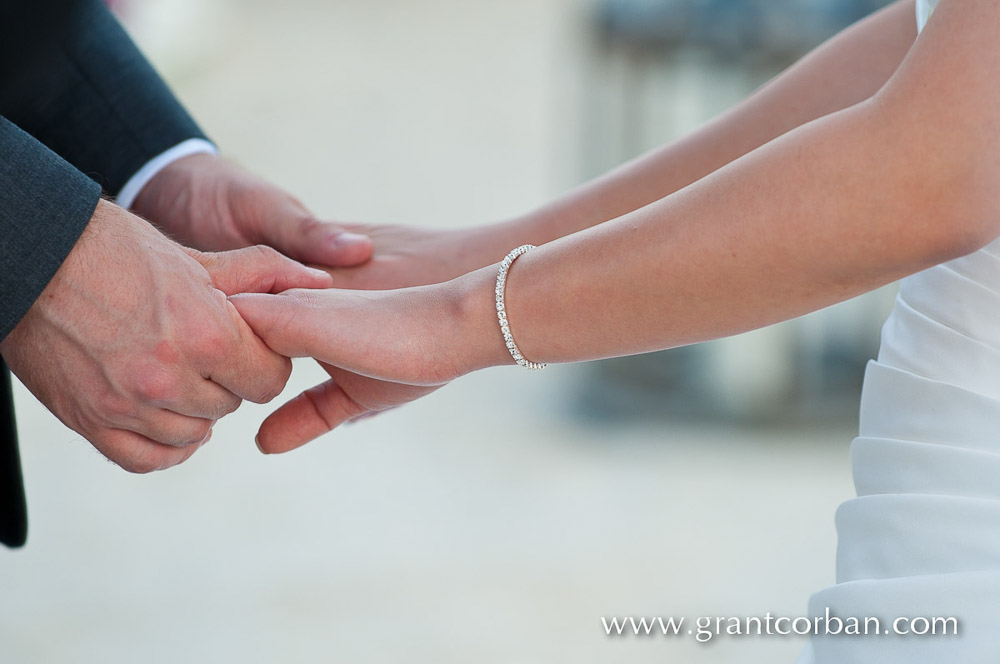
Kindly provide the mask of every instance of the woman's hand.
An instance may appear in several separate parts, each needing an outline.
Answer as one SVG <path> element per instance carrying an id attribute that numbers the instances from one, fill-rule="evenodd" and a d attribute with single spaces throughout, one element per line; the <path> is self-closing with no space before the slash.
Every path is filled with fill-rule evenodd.
<path id="1" fill-rule="evenodd" d="M 436 390 L 438 385 L 411 385 L 374 379 L 351 372 L 323 362 L 318 363 L 331 376 L 329 380 L 300 394 L 266 418 L 260 428 L 257 438 L 258 449 L 267 454 L 283 453 L 296 448 L 334 429 L 345 422 L 380 413 L 417 399 Z"/>
<path id="2" fill-rule="evenodd" d="M 484 270 L 444 284 L 393 291 L 291 290 L 279 295 L 235 295 L 230 300 L 243 318 L 274 352 L 290 357 L 314 357 L 331 376 L 330 380 L 299 395 L 267 418 L 259 430 L 258 445 L 266 454 L 289 451 L 352 419 L 392 408 L 424 396 L 457 377 L 484 366 L 510 362 L 493 311 L 492 270 Z"/>
<path id="3" fill-rule="evenodd" d="M 493 263 L 521 244 L 541 245 L 635 211 L 680 190 L 790 130 L 869 98 L 885 85 L 917 37 L 912 0 L 899 0 L 836 36 L 740 104 L 687 137 L 648 154 L 562 196 L 539 209 L 511 221 L 459 231 L 435 231 L 394 226 L 342 225 L 347 230 L 373 238 L 375 255 L 369 263 L 330 270 L 338 287 L 360 289 L 390 289 L 442 282 Z"/>
<path id="4" fill-rule="evenodd" d="M 445 282 L 498 261 L 513 247 L 525 243 L 520 240 L 522 234 L 513 223 L 505 223 L 454 230 L 434 230 L 394 225 L 372 225 L 346 224 L 342 227 L 351 233 L 369 237 L 374 244 L 374 254 L 370 261 L 354 266 L 335 267 L 327 270 L 333 277 L 335 287 L 368 290 L 389 290 Z"/>

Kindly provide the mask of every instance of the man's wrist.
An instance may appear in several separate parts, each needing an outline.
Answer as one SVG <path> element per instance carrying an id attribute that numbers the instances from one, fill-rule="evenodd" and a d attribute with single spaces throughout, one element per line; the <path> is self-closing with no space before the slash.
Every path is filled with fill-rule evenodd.
<path id="1" fill-rule="evenodd" d="M 176 145 L 153 158 L 141 167 L 124 185 L 116 198 L 118 205 L 126 209 L 132 208 L 143 188 L 164 169 L 183 158 L 198 154 L 219 154 L 218 148 L 213 144 L 205 139 L 199 138 L 191 138 Z"/>

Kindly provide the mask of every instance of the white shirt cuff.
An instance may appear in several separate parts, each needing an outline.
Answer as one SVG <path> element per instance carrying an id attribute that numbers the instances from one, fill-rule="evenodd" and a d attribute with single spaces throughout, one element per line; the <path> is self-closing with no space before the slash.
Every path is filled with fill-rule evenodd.
<path id="1" fill-rule="evenodd" d="M 193 138 L 184 141 L 165 151 L 144 164 L 124 185 L 116 198 L 116 203 L 121 207 L 127 209 L 131 207 L 145 185 L 162 170 L 172 163 L 182 158 L 196 154 L 218 154 L 218 150 L 215 145 L 204 139 L 198 138 Z"/>

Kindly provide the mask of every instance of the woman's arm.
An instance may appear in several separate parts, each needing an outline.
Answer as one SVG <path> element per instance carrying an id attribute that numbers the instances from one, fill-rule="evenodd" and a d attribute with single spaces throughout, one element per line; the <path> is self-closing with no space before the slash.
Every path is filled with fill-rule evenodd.
<path id="1" fill-rule="evenodd" d="M 495 262 L 512 246 L 523 243 L 542 244 L 631 212 L 685 187 L 769 141 L 809 121 L 859 103 L 875 94 L 894 72 L 916 38 L 914 0 L 900 0 L 839 33 L 729 111 L 684 138 L 646 154 L 524 216 L 506 222 L 458 231 L 438 232 L 392 226 L 357 226 L 352 229 L 372 236 L 376 245 L 374 261 L 359 268 L 333 271 L 337 286 L 351 288 L 394 288 L 442 281 Z"/>
<path id="2" fill-rule="evenodd" d="M 873 99 L 804 125 L 659 202 L 609 222 L 539 247 L 514 263 L 507 284 L 507 313 L 524 356 L 539 362 L 577 361 L 672 347 L 745 331 L 812 311 L 983 246 L 1000 234 L 1000 88 L 994 84 L 1000 61 L 994 35 L 1000 34 L 1000 3 L 995 0 L 942 0 L 931 22 L 891 81 Z M 412 398 L 405 385 L 435 385 L 480 367 L 512 363 L 500 336 L 493 307 L 494 267 L 443 284 L 381 293 L 349 291 L 291 292 L 277 296 L 238 296 L 231 299 L 268 346 L 283 354 L 315 356 L 332 367 L 339 380 L 305 408 L 300 400 L 271 418 L 314 423 L 313 435 L 367 409 Z M 272 428 L 269 439 L 288 445 L 281 428 Z"/>
<path id="3" fill-rule="evenodd" d="M 914 0 L 900 0 L 835 35 L 736 106 L 680 140 L 646 154 L 581 187 L 510 224 L 512 232 L 522 233 L 532 244 L 541 244 L 637 210 L 693 183 L 747 153 L 809 121 L 852 106 L 874 95 L 896 70 L 917 37 Z"/>
<path id="4" fill-rule="evenodd" d="M 893 78 L 871 100 L 801 126 L 671 196 L 616 220 L 558 240 L 527 254 L 515 264 L 508 281 L 508 310 L 523 353 L 538 362 L 576 361 L 667 348 L 746 331 L 825 307 L 983 246 L 1000 234 L 1000 88 L 995 83 L 1000 61 L 995 35 L 1000 34 L 1000 3 L 993 0 L 942 0 L 931 22 Z M 480 301 L 493 280 L 488 272 L 467 277 L 473 320 L 487 318 Z M 473 358 L 473 366 L 501 363 L 504 349 Z"/>

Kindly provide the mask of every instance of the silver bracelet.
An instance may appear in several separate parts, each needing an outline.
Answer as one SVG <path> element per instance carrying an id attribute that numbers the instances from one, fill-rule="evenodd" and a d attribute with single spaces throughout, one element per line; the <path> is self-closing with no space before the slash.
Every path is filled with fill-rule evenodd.
<path id="1" fill-rule="evenodd" d="M 527 244 L 518 247 L 510 252 L 501 262 L 498 272 L 495 291 L 496 297 L 496 308 L 502 334 L 506 345 L 515 362 L 522 367 L 532 370 L 539 370 L 545 368 L 546 364 L 533 362 L 524 358 L 517 346 L 512 335 L 506 313 L 504 299 L 507 275 L 511 266 L 517 258 L 534 248 L 534 245 Z"/>

